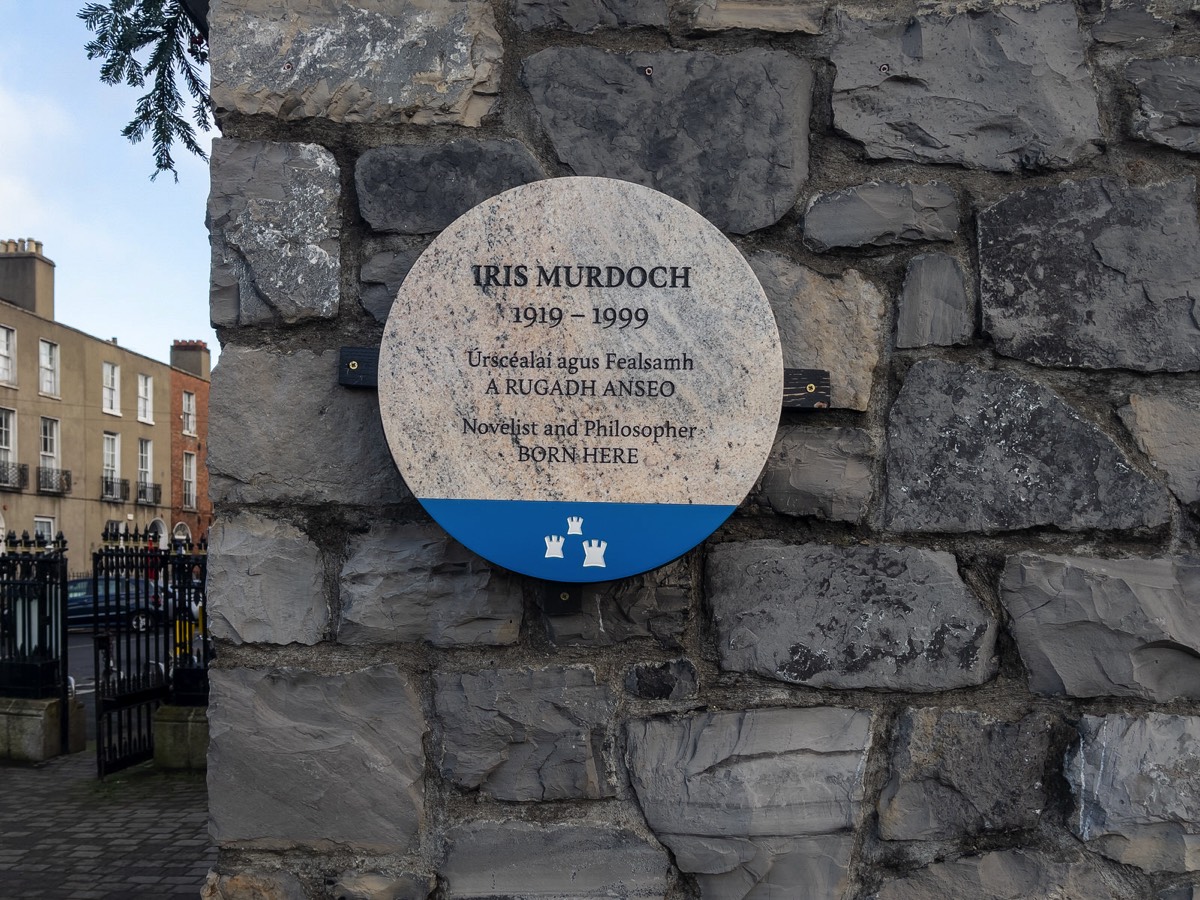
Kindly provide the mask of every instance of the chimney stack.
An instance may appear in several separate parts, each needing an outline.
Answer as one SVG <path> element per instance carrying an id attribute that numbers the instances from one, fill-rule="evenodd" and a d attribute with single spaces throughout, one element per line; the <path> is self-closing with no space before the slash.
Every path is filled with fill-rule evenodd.
<path id="1" fill-rule="evenodd" d="M 43 255 L 43 243 L 30 238 L 0 240 L 0 299 L 20 307 L 48 320 L 54 320 L 54 263 Z"/>
<path id="2" fill-rule="evenodd" d="M 201 340 L 174 340 L 170 355 L 170 365 L 206 380 L 210 380 L 210 352 L 205 341 Z"/>

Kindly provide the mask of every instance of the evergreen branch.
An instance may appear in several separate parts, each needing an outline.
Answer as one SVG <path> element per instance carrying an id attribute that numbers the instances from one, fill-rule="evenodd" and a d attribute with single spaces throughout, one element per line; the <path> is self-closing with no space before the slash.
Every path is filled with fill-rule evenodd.
<path id="1" fill-rule="evenodd" d="M 149 136 L 156 168 L 151 180 L 166 170 L 179 179 L 170 149 L 177 142 L 193 154 L 206 158 L 190 121 L 181 114 L 184 101 L 176 81 L 177 73 L 194 102 L 190 112 L 196 127 L 206 131 L 211 127 L 213 106 L 199 67 L 207 62 L 207 41 L 179 0 L 112 0 L 108 3 L 87 2 L 78 15 L 95 37 L 84 47 L 89 59 L 101 59 L 100 76 L 102 83 L 144 87 L 149 79 L 151 88 L 136 102 L 133 119 L 122 129 L 122 135 L 135 144 Z"/>

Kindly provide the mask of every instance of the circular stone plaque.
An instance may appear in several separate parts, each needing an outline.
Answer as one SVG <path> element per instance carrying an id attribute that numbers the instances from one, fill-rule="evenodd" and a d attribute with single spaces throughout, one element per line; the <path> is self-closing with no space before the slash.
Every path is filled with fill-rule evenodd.
<path id="1" fill-rule="evenodd" d="M 412 267 L 390 312 L 379 356 L 379 393 L 382 421 L 392 453 L 409 487 L 436 521 L 463 544 L 496 564 L 538 578 L 563 582 L 607 581 L 651 570 L 683 554 L 711 534 L 739 504 L 759 476 L 775 437 L 782 397 L 782 356 L 774 317 L 761 287 L 741 254 L 714 226 L 688 207 L 651 189 L 615 180 L 583 177 L 546 180 L 511 189 L 470 210 L 441 233 Z"/>

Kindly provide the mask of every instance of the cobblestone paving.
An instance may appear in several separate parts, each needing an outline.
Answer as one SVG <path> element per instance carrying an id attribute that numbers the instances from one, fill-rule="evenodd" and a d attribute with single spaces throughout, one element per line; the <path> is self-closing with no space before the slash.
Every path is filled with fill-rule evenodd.
<path id="1" fill-rule="evenodd" d="M 207 833 L 207 795 L 203 774 L 164 774 L 146 764 L 110 777 L 103 783 L 97 779 L 94 750 L 31 766 L 0 764 L 0 897 L 4 900 L 84 900 L 183 897 L 198 897 L 208 869 L 215 863 L 216 851 Z"/>

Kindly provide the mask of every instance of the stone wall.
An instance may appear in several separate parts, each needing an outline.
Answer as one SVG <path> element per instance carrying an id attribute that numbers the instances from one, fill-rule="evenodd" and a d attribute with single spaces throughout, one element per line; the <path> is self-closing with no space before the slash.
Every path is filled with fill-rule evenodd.
<path id="1" fill-rule="evenodd" d="M 213 832 L 222 849 L 209 898 L 932 898 L 1188 898 L 1200 895 L 1200 241 L 1195 179 L 1200 151 L 1200 17 L 1190 0 L 1025 3 L 779 0 L 212 0 L 212 89 L 223 131 L 212 156 L 213 314 L 224 348 L 213 376 L 209 465 L 219 521 L 212 540 L 212 625 L 220 644 L 212 685 L 209 779 Z M 834 408 L 782 414 L 777 444 L 756 491 L 704 546 L 653 574 L 584 589 L 582 613 L 546 616 L 539 584 L 496 569 L 449 540 L 411 498 L 386 449 L 374 394 L 337 386 L 338 348 L 376 345 L 399 281 L 434 234 L 475 203 L 519 183 L 569 174 L 612 176 L 654 187 L 693 206 L 726 232 L 752 263 L 777 313 L 787 366 L 830 370 Z"/>

